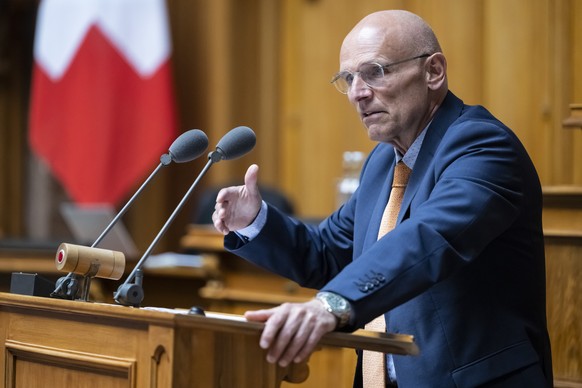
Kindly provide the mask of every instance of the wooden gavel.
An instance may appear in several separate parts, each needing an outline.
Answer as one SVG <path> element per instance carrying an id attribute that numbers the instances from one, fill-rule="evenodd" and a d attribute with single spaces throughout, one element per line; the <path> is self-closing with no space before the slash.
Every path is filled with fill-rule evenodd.
<path id="1" fill-rule="evenodd" d="M 122 252 L 78 245 L 63 243 L 58 248 L 55 259 L 56 266 L 59 271 L 73 273 L 85 276 L 94 277 L 117 280 L 123 275 L 125 268 L 125 257 Z"/>

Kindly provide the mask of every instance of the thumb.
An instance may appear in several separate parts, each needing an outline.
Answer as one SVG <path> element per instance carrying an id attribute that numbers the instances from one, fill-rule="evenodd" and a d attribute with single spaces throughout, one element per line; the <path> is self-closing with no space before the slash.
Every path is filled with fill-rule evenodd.
<path id="1" fill-rule="evenodd" d="M 258 194 L 258 173 L 259 169 L 258 165 L 254 164 L 252 164 L 248 169 L 245 175 L 244 182 L 245 182 L 245 186 L 248 192 L 254 195 Z"/>

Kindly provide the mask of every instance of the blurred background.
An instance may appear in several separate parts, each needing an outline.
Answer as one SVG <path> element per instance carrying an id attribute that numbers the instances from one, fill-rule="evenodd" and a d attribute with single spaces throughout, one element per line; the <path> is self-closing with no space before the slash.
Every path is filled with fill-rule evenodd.
<path id="1" fill-rule="evenodd" d="M 402 8 L 418 13 L 433 26 L 448 59 L 451 90 L 469 104 L 483 104 L 517 133 L 533 158 L 544 186 L 582 185 L 582 130 L 566 129 L 561 122 L 570 115 L 569 104 L 582 101 L 582 0 L 491 0 L 387 1 L 365 0 L 167 0 L 171 45 L 171 66 L 177 113 L 176 134 L 197 127 L 208 134 L 212 148 L 224 133 L 237 125 L 249 125 L 257 134 L 257 147 L 242 159 L 215 165 L 160 244 L 160 249 L 176 248 L 204 188 L 241 182 L 248 164 L 259 163 L 261 182 L 283 193 L 293 204 L 297 216 L 319 219 L 333 211 L 337 204 L 337 180 L 341 175 L 344 151 L 369 152 L 373 146 L 345 96 L 338 93 L 328 81 L 338 68 L 338 53 L 343 37 L 362 16 L 379 9 Z M 0 194 L 0 235 L 3 239 L 58 241 L 69 233 L 58 210 L 60 201 L 71 201 L 61 184 L 29 148 L 28 134 L 33 48 L 38 0 L 0 0 Z M 141 250 L 147 246 L 205 163 L 204 157 L 194 162 L 165 169 L 142 195 L 123 220 Z M 151 158 L 151 166 L 116 205 L 119 209 L 158 162 L 158 156 Z"/>
<path id="2" fill-rule="evenodd" d="M 40 69 L 34 45 L 39 36 L 39 0 L 0 0 L 0 290 L 6 290 L 11 271 L 43 272 L 55 277 L 54 252 L 60 242 L 72 240 L 71 231 L 61 212 L 62 204 L 89 201 L 99 190 L 104 198 L 112 193 L 114 179 L 126 179 L 109 204 L 118 211 L 159 162 L 174 137 L 192 128 L 202 129 L 209 137 L 209 152 L 226 132 L 239 125 L 251 126 L 257 136 L 256 148 L 241 159 L 214 164 L 158 245 L 154 253 L 173 251 L 192 253 L 208 251 L 219 256 L 204 256 L 200 267 L 189 257 L 189 272 L 179 265 L 147 272 L 146 304 L 173 307 L 199 304 L 217 311 L 238 312 L 311 297 L 312 291 L 260 271 L 222 252 L 222 238 L 191 226 L 208 220 L 218 186 L 240 184 L 249 165 L 257 162 L 266 197 L 285 210 L 307 220 L 319 220 L 332 212 L 358 183 L 353 181 L 363 158 L 374 146 L 345 96 L 337 92 L 329 81 L 338 68 L 339 49 L 344 36 L 365 15 L 381 9 L 407 9 L 420 15 L 434 28 L 448 60 L 449 87 L 468 104 L 482 104 L 517 133 L 534 161 L 543 186 L 548 290 L 548 318 L 557 387 L 582 387 L 582 261 L 582 81 L 582 0 L 159 0 L 146 1 L 161 4 L 158 22 L 145 21 L 126 49 L 150 50 L 162 44 L 160 67 L 136 77 L 121 73 L 117 80 L 149 83 L 156 80 L 165 85 L 164 92 L 152 94 L 118 86 L 115 94 L 104 97 L 96 90 L 109 79 L 96 67 L 104 59 L 98 55 L 83 57 L 94 86 L 73 83 L 80 100 L 94 99 L 80 110 L 74 97 L 65 103 L 47 93 L 51 82 Z M 161 170 L 122 220 L 141 254 L 147 248 L 207 161 L 203 156 L 191 163 L 172 165 Z M 338 370 L 338 353 L 321 352 L 312 359 L 312 386 L 351 386 L 352 351 L 341 353 L 346 366 Z M 115 118 L 134 111 L 135 119 L 115 128 L 92 122 L 81 128 L 57 124 L 58 120 L 83 119 L 95 107 L 118 108 Z M 89 128 L 101 137 L 114 136 L 110 147 L 100 151 L 91 143 L 79 146 L 66 135 Z M 130 26 L 141 16 L 141 0 L 128 0 L 127 16 L 102 22 Z M 89 166 L 103 160 L 105 181 L 93 189 Z M 75 155 L 57 175 L 49 160 L 63 155 Z M 53 15 L 81 24 L 84 19 L 64 7 Z M 84 180 L 76 192 L 61 178 L 75 172 Z M 103 36 L 92 30 L 75 43 L 104 42 Z M 104 290 L 92 289 L 103 300 L 111 300 L 112 282 L 103 282 Z M 78 37 L 66 34 L 49 42 L 62 46 Z M 113 151 L 121 148 L 128 160 L 121 162 Z M 153 32 L 164 32 L 168 35 L 159 40 Z M 142 99 L 150 102 L 139 109 Z M 41 80 L 44 88 L 34 89 Z M 121 33 L 121 41 L 131 38 Z M 129 171 L 139 163 L 141 169 Z"/>

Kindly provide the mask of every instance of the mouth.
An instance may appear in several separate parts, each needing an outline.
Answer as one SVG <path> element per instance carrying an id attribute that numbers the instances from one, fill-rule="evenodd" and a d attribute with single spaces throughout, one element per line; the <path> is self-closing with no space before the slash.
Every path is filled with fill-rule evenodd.
<path id="1" fill-rule="evenodd" d="M 365 119 L 372 116 L 383 113 L 385 112 L 379 111 L 371 111 L 369 112 L 362 112 L 361 116 L 362 116 L 363 119 Z"/>

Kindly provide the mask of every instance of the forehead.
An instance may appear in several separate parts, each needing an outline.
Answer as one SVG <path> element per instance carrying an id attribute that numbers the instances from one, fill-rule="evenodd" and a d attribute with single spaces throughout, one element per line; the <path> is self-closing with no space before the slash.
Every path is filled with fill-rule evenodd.
<path id="1" fill-rule="evenodd" d="M 340 70 L 354 70 L 364 63 L 375 62 L 382 62 L 391 61 L 399 57 L 402 51 L 398 32 L 393 28 L 365 27 L 353 31 L 345 38 L 340 51 Z"/>

